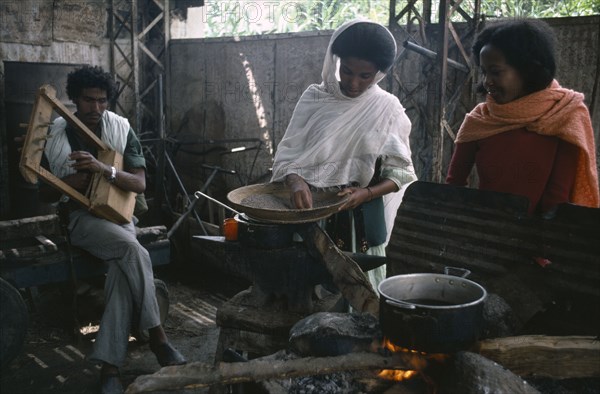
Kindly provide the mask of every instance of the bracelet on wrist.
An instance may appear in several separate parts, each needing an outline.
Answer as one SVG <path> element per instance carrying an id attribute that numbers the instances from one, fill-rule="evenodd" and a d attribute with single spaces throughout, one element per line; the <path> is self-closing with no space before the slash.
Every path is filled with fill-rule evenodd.
<path id="1" fill-rule="evenodd" d="M 116 177 L 117 171 L 115 167 L 113 166 L 111 166 L 111 172 L 107 179 L 109 183 L 113 183 L 116 181 Z"/>
<path id="2" fill-rule="evenodd" d="M 373 198 L 373 194 L 371 189 L 369 188 L 371 187 L 366 187 L 367 191 L 368 191 L 369 197 L 368 201 L 371 201 Z"/>

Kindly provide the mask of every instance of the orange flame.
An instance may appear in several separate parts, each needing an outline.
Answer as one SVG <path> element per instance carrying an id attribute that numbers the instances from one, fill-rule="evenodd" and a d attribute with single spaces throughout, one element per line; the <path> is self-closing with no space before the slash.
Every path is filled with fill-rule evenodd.
<path id="1" fill-rule="evenodd" d="M 410 366 L 411 370 L 381 370 L 378 374 L 379 377 L 390 380 L 401 381 L 410 379 L 417 375 L 426 368 L 429 359 L 430 360 L 443 361 L 449 356 L 445 354 L 430 354 L 398 346 L 393 343 L 388 339 L 384 338 L 382 345 L 385 348 L 395 353 L 404 353 L 403 359 Z"/>
<path id="2" fill-rule="evenodd" d="M 384 379 L 396 381 L 401 381 L 410 379 L 418 374 L 418 372 L 413 370 L 381 370 L 377 376 Z"/>

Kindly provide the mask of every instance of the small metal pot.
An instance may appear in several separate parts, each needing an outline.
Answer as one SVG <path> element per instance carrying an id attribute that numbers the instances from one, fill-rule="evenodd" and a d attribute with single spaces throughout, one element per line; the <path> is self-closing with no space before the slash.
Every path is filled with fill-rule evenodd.
<path id="1" fill-rule="evenodd" d="M 244 246 L 262 249 L 279 249 L 289 247 L 293 245 L 293 237 L 297 227 L 293 224 L 273 224 L 255 221 L 242 214 L 236 214 L 235 219 L 238 223 L 238 241 Z"/>
<path id="2" fill-rule="evenodd" d="M 486 290 L 480 285 L 466 278 L 445 274 L 433 274 L 423 273 L 393 276 L 382 281 L 378 287 L 380 295 L 380 323 L 384 337 L 399 346 L 429 353 L 450 353 L 468 348 L 478 340 L 483 322 L 483 303 L 487 295 Z"/>

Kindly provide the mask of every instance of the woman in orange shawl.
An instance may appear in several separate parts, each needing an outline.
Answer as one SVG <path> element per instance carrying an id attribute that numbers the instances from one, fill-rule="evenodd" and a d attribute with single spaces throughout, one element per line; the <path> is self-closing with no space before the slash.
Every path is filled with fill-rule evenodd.
<path id="1" fill-rule="evenodd" d="M 568 202 L 591 207 L 599 207 L 599 196 L 594 137 L 589 112 L 583 101 L 583 94 L 561 87 L 554 78 L 556 69 L 553 32 L 545 22 L 538 20 L 512 20 L 492 24 L 480 32 L 473 46 L 475 61 L 483 73 L 482 87 L 487 94 L 486 100 L 467 115 L 457 135 L 455 149 L 448 172 L 447 183 L 464 186 L 474 164 L 477 168 L 480 189 L 502 192 L 526 196 L 530 202 L 529 213 L 549 213 L 560 203 Z"/>

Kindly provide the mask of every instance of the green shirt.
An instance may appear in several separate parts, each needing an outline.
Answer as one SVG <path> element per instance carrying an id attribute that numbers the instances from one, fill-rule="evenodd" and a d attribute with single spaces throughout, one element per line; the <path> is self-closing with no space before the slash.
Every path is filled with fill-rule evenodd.
<path id="1" fill-rule="evenodd" d="M 132 128 L 130 128 L 127 137 L 127 141 L 123 155 L 124 169 L 142 168 L 146 169 L 146 164 L 141 143 L 140 142 Z M 80 134 L 69 124 L 66 129 L 67 135 L 72 151 L 76 151 L 80 150 L 90 152 L 97 158 L 97 148 L 95 147 L 89 146 Z"/>

